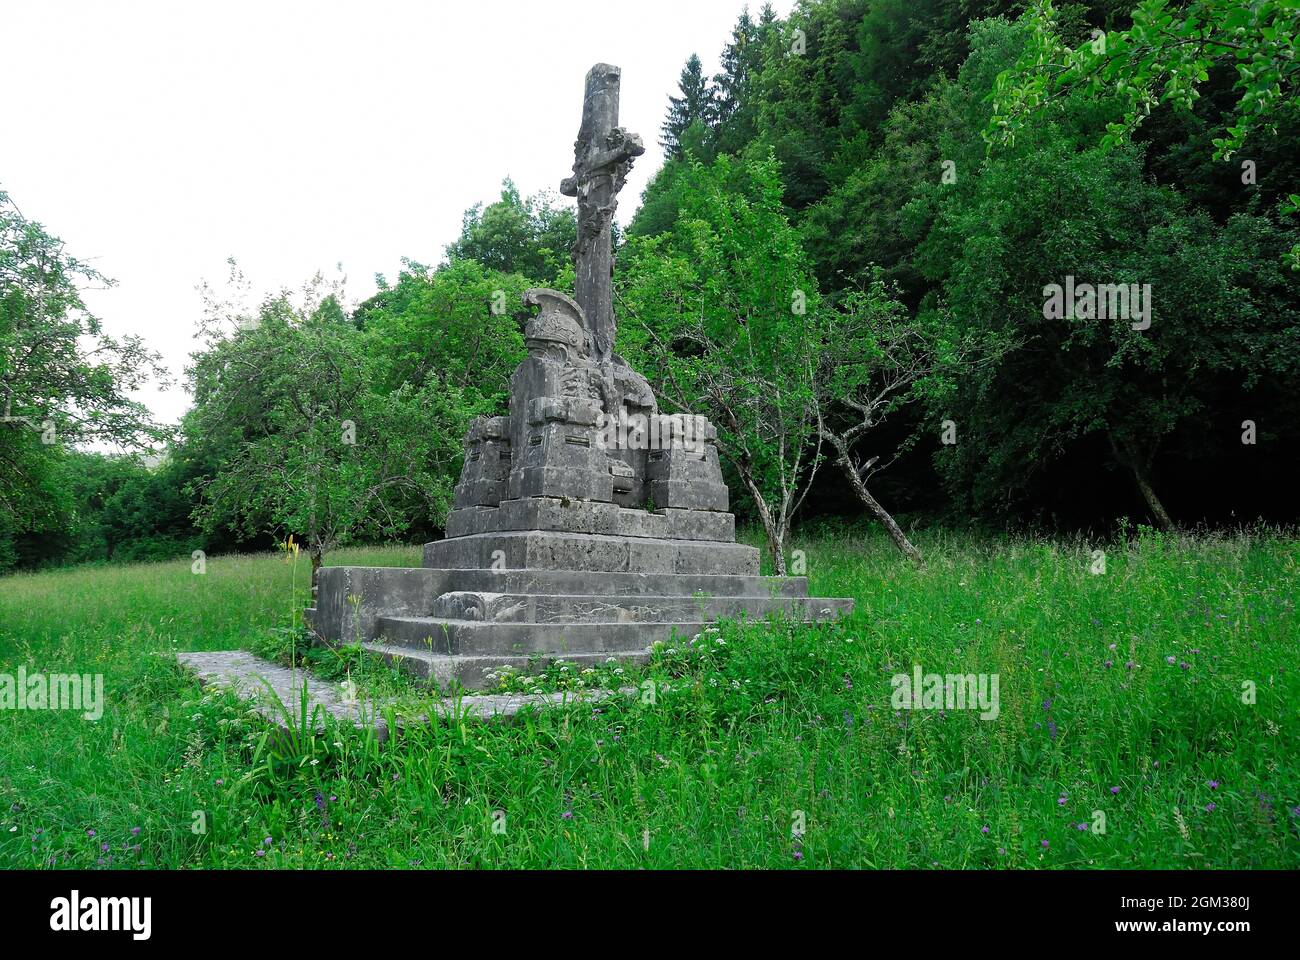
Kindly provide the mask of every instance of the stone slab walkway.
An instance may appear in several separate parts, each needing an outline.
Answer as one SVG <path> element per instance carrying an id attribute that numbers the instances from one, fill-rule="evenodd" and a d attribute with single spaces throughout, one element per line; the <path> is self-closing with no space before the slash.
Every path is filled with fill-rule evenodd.
<path id="1" fill-rule="evenodd" d="M 264 660 L 245 650 L 209 652 L 178 652 L 177 658 L 182 667 L 196 675 L 205 686 L 231 690 L 250 703 L 269 722 L 287 730 L 290 718 L 296 729 L 301 727 L 302 693 L 304 683 L 307 691 L 306 714 L 317 730 L 323 727 L 325 714 L 359 729 L 372 726 L 383 740 L 388 734 L 387 723 L 382 715 L 383 704 L 372 701 L 349 701 L 344 699 L 341 685 L 321 680 L 300 669 L 295 670 Z M 582 702 L 595 703 L 615 695 L 616 690 L 594 689 L 588 691 L 539 694 L 479 694 L 433 701 L 433 711 L 441 717 L 463 716 L 482 719 L 495 716 L 510 717 L 527 707 L 541 708 Z M 428 715 L 420 715 L 415 721 L 428 723 Z"/>

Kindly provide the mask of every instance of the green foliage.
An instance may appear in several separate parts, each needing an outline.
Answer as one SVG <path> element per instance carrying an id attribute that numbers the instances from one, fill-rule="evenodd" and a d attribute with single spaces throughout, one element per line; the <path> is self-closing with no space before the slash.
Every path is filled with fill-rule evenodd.
<path id="1" fill-rule="evenodd" d="M 189 374 L 196 405 L 185 423 L 186 432 L 230 452 L 216 472 L 194 484 L 200 501 L 194 517 L 208 531 L 227 525 L 248 536 L 267 531 L 282 537 L 295 533 L 318 565 L 323 554 L 357 537 L 395 534 L 411 522 L 407 507 L 416 502 L 436 513 L 449 506 L 451 465 L 459 451 L 459 437 L 442 429 L 458 412 L 455 397 L 407 384 L 387 393 L 378 390 L 381 370 L 364 334 L 345 317 L 334 294 L 296 306 L 286 294 L 269 300 L 232 331 L 221 329 L 214 320 L 206 326 L 207 349 L 197 356 Z"/>
<path id="2" fill-rule="evenodd" d="M 512 181 L 505 179 L 500 199 L 484 208 L 479 204 L 466 211 L 460 237 L 446 248 L 448 261 L 474 260 L 488 270 L 527 276 L 545 285 L 555 284 L 567 268 L 576 239 L 576 223 L 573 210 L 566 206 L 557 206 L 553 196 L 544 194 L 523 200 Z"/>
<path id="3" fill-rule="evenodd" d="M 684 151 L 684 138 L 688 129 L 694 125 L 708 126 L 713 120 L 716 108 L 713 91 L 703 74 L 700 59 L 696 54 L 691 54 L 682 70 L 679 80 L 680 97 L 669 96 L 670 107 L 661 128 L 660 144 L 669 158 L 680 158 Z"/>
<path id="4" fill-rule="evenodd" d="M 1185 204 L 1177 190 L 1151 182 L 1144 174 L 1142 149 L 1105 147 L 1093 140 L 1096 113 L 1082 96 L 1066 106 L 1059 120 L 1042 124 L 947 187 L 933 186 L 912 200 L 913 212 L 932 224 L 916 255 L 923 276 L 937 286 L 926 302 L 949 309 L 980 338 L 1017 347 L 964 382 L 955 406 L 967 427 L 961 443 L 943 452 L 939 462 L 953 493 L 979 509 L 1014 506 L 1038 476 L 1082 438 L 1097 431 L 1116 462 L 1132 474 L 1157 517 L 1161 511 L 1147 491 L 1152 463 L 1162 444 L 1193 416 L 1205 412 L 1210 391 L 1226 376 L 1247 390 L 1263 376 L 1296 369 L 1296 299 L 1277 269 L 1289 237 L 1266 218 L 1237 213 L 1221 226 Z M 1150 328 L 1136 331 L 1128 318 L 1045 317 L 1047 284 L 1064 284 L 1067 276 L 1095 284 L 1151 284 Z M 1003 39 L 1020 31 L 1005 26 L 982 32 L 1004 56 L 1009 49 Z M 958 85 L 976 93 L 983 88 L 983 71 L 963 73 Z"/>
<path id="5" fill-rule="evenodd" d="M 3 669 L 103 670 L 108 694 L 104 719 L 90 724 L 71 712 L 13 712 L 0 727 L 0 863 L 7 867 L 290 868 L 388 867 L 789 868 L 1294 868 L 1300 866 L 1296 688 L 1295 540 L 1262 531 L 1248 539 L 1142 537 L 1107 545 L 920 535 L 926 567 L 901 566 L 885 538 L 839 528 L 792 544 L 807 551 L 813 593 L 857 597 L 858 611 L 841 625 L 721 624 L 720 631 L 664 645 L 636 680 L 655 682 L 654 704 L 636 696 L 536 712 L 507 723 L 445 721 L 416 725 L 381 746 L 351 728 L 299 739 L 300 765 L 270 759 L 267 725 L 228 697 L 204 692 L 168 661 L 174 650 L 248 647 L 305 598 L 304 573 L 280 555 L 212 557 L 202 578 L 184 562 L 62 571 L 9 578 L 0 589 Z M 971 711 L 892 711 L 890 677 L 916 663 L 927 671 L 1000 673 L 999 719 L 981 722 Z M 418 564 L 418 548 L 340 553 L 339 562 L 365 565 Z M 386 692 L 389 672 L 372 660 L 358 682 L 363 692 Z M 1242 679 L 1267 677 L 1251 706 L 1242 703 Z M 1077 830 L 1096 809 L 1106 813 L 1106 834 Z M 1090 551 L 1107 549 L 1107 574 L 1090 575 Z M 797 842 L 790 835 L 792 811 L 805 811 L 808 829 Z M 191 832 L 195 809 L 208 811 L 206 835 Z M 505 812 L 505 834 L 492 832 L 494 810 Z"/>
<path id="6" fill-rule="evenodd" d="M 806 492 L 804 471 L 814 453 L 817 417 L 813 376 L 820 302 L 796 232 L 783 214 L 779 173 L 773 158 L 737 163 L 722 156 L 711 167 L 693 160 L 683 172 L 680 213 L 672 233 L 629 241 L 617 279 L 625 320 L 619 332 L 622 351 L 646 374 L 658 392 L 678 410 L 705 415 L 717 426 L 719 451 L 734 468 L 765 524 L 773 554 L 779 557 L 790 517 Z"/>
<path id="7" fill-rule="evenodd" d="M 391 391 L 407 384 L 456 394 L 468 417 L 504 409 L 509 377 L 525 355 L 520 322 L 522 292 L 540 281 L 537 277 L 502 273 L 473 260 L 455 260 L 435 271 L 407 261 L 395 284 L 383 283 L 380 292 L 358 307 L 355 319 L 368 336 L 368 348 L 376 353 L 381 386 Z"/>
<path id="8" fill-rule="evenodd" d="M 148 376 L 164 377 L 156 357 L 138 337 L 115 338 L 105 334 L 99 321 L 86 307 L 81 292 L 90 287 L 111 283 L 93 268 L 66 253 L 61 242 L 38 223 L 26 219 L 4 191 L 0 193 L 0 570 L 15 558 L 13 540 L 26 534 L 48 530 L 68 500 L 58 471 L 61 448 L 78 442 L 98 441 L 122 445 L 146 445 L 162 437 L 143 406 L 128 396 Z"/>
<path id="9" fill-rule="evenodd" d="M 1057 14 L 1051 0 L 1033 0 L 1024 16 L 1029 38 L 1020 60 L 999 77 L 993 92 L 995 108 L 988 131 L 990 141 L 1011 144 L 1027 125 L 1042 118 L 1045 108 L 1079 91 L 1115 99 L 1122 105 L 1121 116 L 1109 124 L 1102 145 L 1123 143 L 1157 104 L 1172 104 L 1190 111 L 1216 65 L 1227 64 L 1236 71 L 1238 96 L 1233 122 L 1214 143 L 1216 157 L 1227 159 L 1241 149 L 1250 131 L 1259 128 L 1276 133 L 1276 116 L 1284 104 L 1297 104 L 1297 55 L 1300 51 L 1300 5 L 1293 0 L 1200 0 L 1172 5 L 1168 0 L 1143 0 L 1132 12 L 1132 25 L 1128 30 L 1094 31 L 1090 39 L 1071 49 L 1058 34 Z"/>

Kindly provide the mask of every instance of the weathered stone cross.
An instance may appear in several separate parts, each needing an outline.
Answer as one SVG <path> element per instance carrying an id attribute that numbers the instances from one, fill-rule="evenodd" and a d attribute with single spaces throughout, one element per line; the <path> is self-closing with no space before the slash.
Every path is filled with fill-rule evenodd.
<path id="1" fill-rule="evenodd" d="M 586 77 L 582 124 L 575 145 L 574 175 L 561 182 L 561 193 L 578 199 L 577 238 L 575 249 L 575 299 L 584 311 L 592 341 L 593 360 L 601 363 L 612 358 L 615 330 L 611 291 L 613 263 L 611 225 L 619 193 L 634 159 L 646 150 L 640 137 L 618 126 L 620 67 L 601 63 L 591 68 Z"/>

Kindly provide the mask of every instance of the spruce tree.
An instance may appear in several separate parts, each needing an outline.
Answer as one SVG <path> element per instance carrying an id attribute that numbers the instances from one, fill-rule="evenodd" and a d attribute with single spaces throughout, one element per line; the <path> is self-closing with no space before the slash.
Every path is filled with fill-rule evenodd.
<path id="1" fill-rule="evenodd" d="M 682 137 L 686 130 L 697 121 L 707 126 L 713 124 L 715 113 L 715 96 L 709 81 L 703 74 L 701 62 L 697 54 L 692 54 L 686 62 L 679 79 L 680 97 L 669 96 L 670 105 L 666 119 L 662 125 L 660 143 L 669 158 L 679 158 L 682 154 Z"/>

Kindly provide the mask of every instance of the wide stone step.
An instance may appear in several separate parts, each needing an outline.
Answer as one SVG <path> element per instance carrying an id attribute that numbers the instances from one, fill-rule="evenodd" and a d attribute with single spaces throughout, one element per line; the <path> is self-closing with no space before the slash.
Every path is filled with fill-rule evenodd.
<path id="1" fill-rule="evenodd" d="M 478 569 L 434 570 L 426 568 L 451 590 L 480 590 L 497 593 L 581 595 L 597 591 L 618 596 L 687 597 L 700 596 L 723 597 L 749 596 L 770 597 L 808 597 L 808 583 L 805 577 L 778 578 L 753 575 L 649 573 L 527 569 Z"/>
<path id="2" fill-rule="evenodd" d="M 429 617 L 382 616 L 377 619 L 376 640 L 397 646 L 439 654 L 470 656 L 551 654 L 564 656 L 581 653 L 617 653 L 642 650 L 657 640 L 667 640 L 675 635 L 686 639 L 703 631 L 709 622 L 698 618 L 690 621 L 603 623 L 500 623 Z"/>
<path id="3" fill-rule="evenodd" d="M 606 665 L 611 658 L 621 663 L 646 663 L 650 655 L 648 650 L 629 651 L 615 654 L 610 652 L 542 655 L 538 656 L 453 656 L 377 642 L 362 644 L 363 649 L 379 656 L 389 664 L 444 689 L 455 683 L 469 690 L 480 690 L 495 685 L 493 674 L 508 668 L 520 673 L 537 673 L 560 660 L 573 665 L 575 670 Z"/>
<path id="4" fill-rule="evenodd" d="M 826 619 L 846 608 L 847 600 L 771 596 L 700 597 L 674 596 L 503 593 L 478 590 L 446 592 L 435 601 L 432 612 L 434 617 L 500 623 L 660 623 L 747 617 L 754 620 L 776 612 L 800 619 Z"/>

